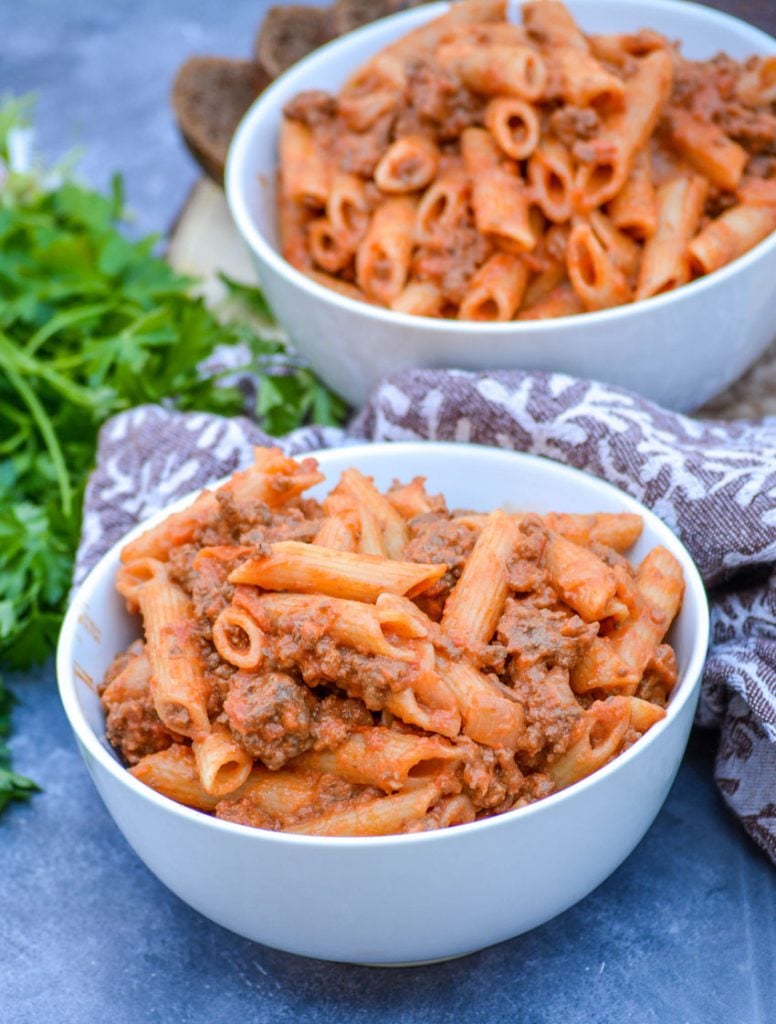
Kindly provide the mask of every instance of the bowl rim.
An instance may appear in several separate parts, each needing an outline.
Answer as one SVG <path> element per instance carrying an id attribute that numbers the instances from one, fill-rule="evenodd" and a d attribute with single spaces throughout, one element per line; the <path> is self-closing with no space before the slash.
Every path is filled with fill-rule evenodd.
<path id="1" fill-rule="evenodd" d="M 554 331 L 573 331 L 578 323 L 592 328 L 619 318 L 626 321 L 643 313 L 655 312 L 683 300 L 697 296 L 734 276 L 745 273 L 749 266 L 776 251 L 776 231 L 724 266 L 666 293 L 603 310 L 530 321 L 515 320 L 495 323 L 426 317 L 404 313 L 349 297 L 314 281 L 289 263 L 258 228 L 250 211 L 244 181 L 255 185 L 256 173 L 248 171 L 253 137 L 261 123 L 276 113 L 279 103 L 276 97 L 310 70 L 334 62 L 354 45 L 374 37 L 379 40 L 386 24 L 406 23 L 409 28 L 425 23 L 449 8 L 448 0 L 401 11 L 361 27 L 325 44 L 280 75 L 252 104 L 239 123 L 228 150 L 225 172 L 225 192 L 230 213 L 243 240 L 260 261 L 292 285 L 308 292 L 310 296 L 352 313 L 359 313 L 368 319 L 431 332 L 484 333 L 494 336 L 519 336 Z M 745 32 L 752 38 L 753 52 L 776 53 L 776 38 L 741 19 L 688 0 L 682 0 L 679 10 L 702 22 L 718 26 L 722 35 L 725 29 Z M 618 5 L 648 11 L 656 9 L 677 14 L 676 0 L 617 0 Z M 613 0 L 573 0 L 572 6 L 596 6 Z M 508 11 L 514 4 L 508 0 Z"/>
<path id="2" fill-rule="evenodd" d="M 374 454 L 388 454 L 400 461 L 403 455 L 427 449 L 430 464 L 437 454 L 444 456 L 463 454 L 464 458 L 493 458 L 538 465 L 540 470 L 566 478 L 571 489 L 581 476 L 622 505 L 622 511 L 638 513 L 680 562 L 685 579 L 685 602 L 690 591 L 699 610 L 688 660 L 663 718 L 626 751 L 594 773 L 564 789 L 524 807 L 459 826 L 420 833 L 362 837 L 312 836 L 260 829 L 223 820 L 173 801 L 135 779 L 108 749 L 103 738 L 91 728 L 77 696 L 77 680 L 72 655 L 80 617 L 91 596 L 127 542 L 173 512 L 187 506 L 203 489 L 198 488 L 145 519 L 112 545 L 74 591 L 58 639 L 56 658 L 57 685 L 65 714 L 80 746 L 108 773 L 137 796 L 164 811 L 204 827 L 253 838 L 249 841 L 316 847 L 322 842 L 328 847 L 375 849 L 387 846 L 450 841 L 453 836 L 465 837 L 487 829 L 508 827 L 512 822 L 545 813 L 618 772 L 653 744 L 674 723 L 683 708 L 697 697 L 709 641 L 709 609 L 705 589 L 696 565 L 681 540 L 651 510 L 613 484 L 587 472 L 541 456 L 491 446 L 451 442 L 404 441 L 357 444 L 300 453 L 296 457 L 317 457 L 325 474 L 327 461 L 343 455 L 356 464 Z M 231 474 L 207 485 L 213 487 L 230 478 Z"/>

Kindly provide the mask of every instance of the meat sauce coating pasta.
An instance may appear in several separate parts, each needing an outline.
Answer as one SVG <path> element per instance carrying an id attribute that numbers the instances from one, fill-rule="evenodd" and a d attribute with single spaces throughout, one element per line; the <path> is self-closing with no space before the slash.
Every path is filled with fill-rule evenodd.
<path id="1" fill-rule="evenodd" d="M 522 807 L 584 778 L 616 757 L 660 719 L 677 679 L 676 658 L 664 638 L 681 605 L 684 584 L 680 567 L 668 550 L 656 547 L 636 566 L 623 556 L 641 534 L 641 518 L 631 514 L 547 515 L 450 511 L 441 495 L 428 494 L 421 477 L 383 492 L 355 468 L 347 469 L 323 502 L 304 496 L 307 489 L 323 479 L 313 458 L 294 461 L 275 449 L 258 449 L 254 465 L 124 546 L 116 585 L 130 612 L 139 613 L 144 634 L 114 660 L 101 687 L 107 738 L 132 774 L 159 794 L 222 819 L 259 828 L 319 835 L 375 835 L 423 831 L 461 824 Z"/>
<path id="2" fill-rule="evenodd" d="M 279 227 L 283 256 L 298 269 L 347 296 L 409 314 L 486 322 L 543 319 L 605 309 L 671 291 L 736 259 L 776 229 L 776 57 L 754 57 L 738 62 L 721 53 L 706 62 L 685 60 L 678 43 L 646 28 L 631 34 L 585 35 L 558 0 L 531 0 L 522 4 L 522 26 L 507 21 L 505 0 L 459 0 L 447 13 L 396 41 L 351 75 L 337 96 L 316 90 L 299 94 L 286 104 L 279 139 Z"/>

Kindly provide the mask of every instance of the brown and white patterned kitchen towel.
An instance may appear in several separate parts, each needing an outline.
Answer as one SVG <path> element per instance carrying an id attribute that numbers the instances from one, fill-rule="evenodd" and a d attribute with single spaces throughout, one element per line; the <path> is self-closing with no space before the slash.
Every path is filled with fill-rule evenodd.
<path id="1" fill-rule="evenodd" d="M 329 428 L 302 428 L 284 438 L 281 445 L 291 454 L 357 441 L 440 440 L 489 444 L 545 456 L 590 472 L 612 482 L 647 505 L 680 536 L 696 560 L 712 598 L 712 639 L 696 721 L 722 730 L 715 775 L 721 793 L 750 835 L 776 863 L 776 417 L 754 422 L 701 421 L 669 412 L 621 389 L 554 374 L 507 372 L 406 371 L 382 383 L 345 432 Z M 97 468 L 89 482 L 77 579 L 131 526 L 180 496 L 251 462 L 251 446 L 270 441 L 252 421 L 173 411 L 149 405 L 118 415 L 102 428 Z"/>

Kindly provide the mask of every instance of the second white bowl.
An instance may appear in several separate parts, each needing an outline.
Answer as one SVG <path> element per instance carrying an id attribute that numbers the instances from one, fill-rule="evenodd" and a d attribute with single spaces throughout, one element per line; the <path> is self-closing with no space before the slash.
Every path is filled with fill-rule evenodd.
<path id="1" fill-rule="evenodd" d="M 626 387 L 673 409 L 691 410 L 719 393 L 751 364 L 776 334 L 776 233 L 726 268 L 662 296 L 606 311 L 548 321 L 481 324 L 409 316 L 351 300 L 310 280 L 284 260 L 278 251 L 276 221 L 277 138 L 284 104 L 303 89 L 337 91 L 348 75 L 378 51 L 414 27 L 443 13 L 448 5 L 440 3 L 394 15 L 330 43 L 282 75 L 253 105 L 237 132 L 230 151 L 226 173 L 226 191 L 233 219 L 247 244 L 273 310 L 313 369 L 338 393 L 358 406 L 381 378 L 402 369 L 418 367 L 454 367 L 472 370 L 513 369 L 559 371 Z M 669 0 L 567 0 L 584 31 L 615 32 L 651 27 L 682 41 L 686 57 L 706 59 L 722 49 L 736 59 L 755 53 L 776 53 L 776 40 L 744 22 L 696 4 Z"/>

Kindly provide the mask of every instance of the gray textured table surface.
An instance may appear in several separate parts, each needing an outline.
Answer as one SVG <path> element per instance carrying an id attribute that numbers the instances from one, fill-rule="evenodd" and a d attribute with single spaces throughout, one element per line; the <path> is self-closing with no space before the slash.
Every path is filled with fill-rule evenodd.
<path id="1" fill-rule="evenodd" d="M 139 862 L 110 821 L 79 759 L 48 669 L 12 682 L 21 699 L 14 745 L 19 767 L 33 774 L 46 788 L 30 805 L 14 807 L 0 823 L 0 1020 L 5 1024 L 78 1024 L 106 1019 L 115 1022 L 277 1022 L 446 1021 L 599 1024 L 771 1024 L 776 1018 L 776 875 L 727 813 L 711 782 L 713 737 L 696 733 L 667 804 L 639 848 L 603 886 L 566 914 L 525 936 L 457 962 L 397 972 L 317 963 L 253 945 L 208 922 L 171 895 Z M 85 146 L 82 174 L 101 185 L 115 168 L 125 173 L 138 231 L 165 231 L 196 175 L 176 135 L 165 99 L 177 63 L 191 51 L 244 55 L 265 3 L 241 0 L 4 0 L 0 5 L 0 89 L 38 92 L 40 143 L 52 157 L 75 145 Z"/>

